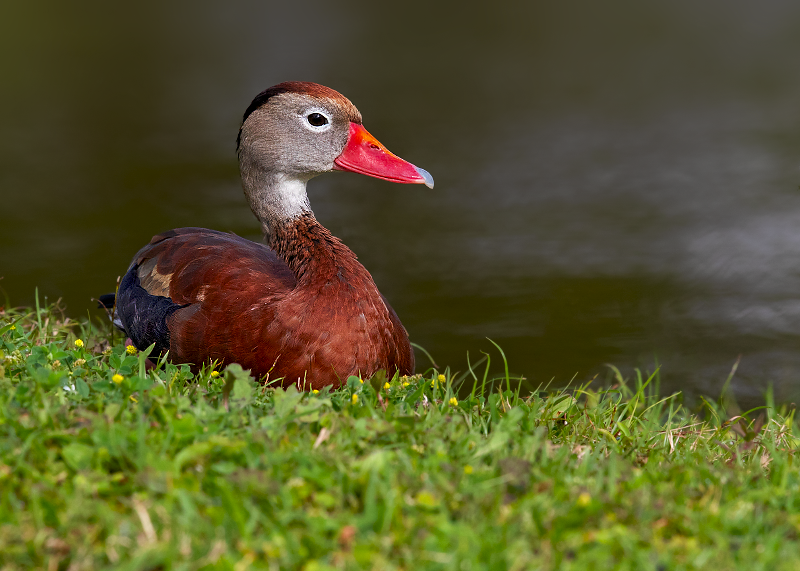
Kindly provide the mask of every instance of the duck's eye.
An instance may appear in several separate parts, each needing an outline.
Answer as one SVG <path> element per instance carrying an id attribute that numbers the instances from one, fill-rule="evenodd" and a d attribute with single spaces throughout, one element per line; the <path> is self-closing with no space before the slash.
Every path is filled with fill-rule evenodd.
<path id="1" fill-rule="evenodd" d="M 328 119 L 320 113 L 312 113 L 307 116 L 308 121 L 312 126 L 319 127 L 328 124 Z"/>

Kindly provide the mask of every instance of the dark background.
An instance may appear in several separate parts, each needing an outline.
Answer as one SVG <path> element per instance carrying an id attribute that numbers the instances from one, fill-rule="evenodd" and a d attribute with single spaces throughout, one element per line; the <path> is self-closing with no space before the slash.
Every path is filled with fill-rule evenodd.
<path id="1" fill-rule="evenodd" d="M 287 79 L 317 81 L 343 92 L 362 110 L 367 128 L 394 152 L 433 173 L 435 191 L 338 173 L 313 180 L 308 189 L 315 215 L 358 254 L 403 320 L 413 340 L 427 348 L 439 362 L 461 370 L 495 339 L 530 386 L 590 379 L 614 362 L 628 376 L 634 367 L 662 366 L 662 389 L 716 395 L 739 354 L 742 362 L 732 385 L 742 401 L 757 401 L 772 383 L 780 400 L 795 400 L 800 389 L 800 5 L 793 1 L 591 1 L 544 3 L 427 2 L 149 3 L 126 5 L 22 1 L 4 6 L 0 27 L 0 284 L 14 304 L 32 304 L 35 286 L 52 301 L 61 297 L 73 316 L 94 312 L 91 298 L 111 290 L 135 251 L 157 232 L 180 226 L 205 226 L 259 239 L 258 227 L 242 196 L 233 146 L 242 113 L 256 92 Z"/>

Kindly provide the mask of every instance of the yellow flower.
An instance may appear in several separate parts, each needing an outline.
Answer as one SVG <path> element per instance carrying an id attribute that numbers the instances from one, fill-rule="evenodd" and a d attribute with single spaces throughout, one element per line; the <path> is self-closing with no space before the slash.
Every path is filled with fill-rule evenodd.
<path id="1" fill-rule="evenodd" d="M 86 364 L 86 360 L 81 358 L 74 361 L 73 366 L 76 367 L 81 367 Z"/>
<path id="2" fill-rule="evenodd" d="M 449 404 L 453 406 L 458 406 L 458 401 L 456 397 L 452 397 L 449 401 Z"/>
<path id="3" fill-rule="evenodd" d="M 219 377 L 220 374 L 219 371 L 214 370 L 212 371 L 211 371 L 210 375 L 212 378 L 216 378 Z"/>
<path id="4" fill-rule="evenodd" d="M 463 470 L 465 474 L 469 474 L 473 473 L 474 470 L 472 466 L 470 465 L 465 465 Z"/>
<path id="5" fill-rule="evenodd" d="M 583 492 L 578 496 L 576 504 L 582 507 L 588 506 L 591 502 L 591 495 L 587 492 Z"/>
<path id="6" fill-rule="evenodd" d="M 352 402 L 353 404 L 357 404 L 359 399 L 357 394 L 354 393 L 352 396 Z"/>
<path id="7" fill-rule="evenodd" d="M 319 392 L 320 391 L 316 389 L 312 389 L 312 394 L 318 394 Z"/>
<path id="8" fill-rule="evenodd" d="M 137 351 L 136 347 L 132 345 L 128 345 L 126 348 L 126 353 L 129 355 L 134 355 L 138 352 Z"/>
<path id="9" fill-rule="evenodd" d="M 84 341 L 81 339 L 76 339 L 74 342 L 75 347 L 79 348 L 83 348 L 84 346 Z"/>
<path id="10" fill-rule="evenodd" d="M 390 383 L 388 382 L 386 382 L 383 388 L 388 391 L 390 388 Z"/>
<path id="11" fill-rule="evenodd" d="M 447 380 L 446 379 L 445 375 L 441 374 L 439 374 L 438 377 L 438 382 L 443 383 Z"/>
<path id="12" fill-rule="evenodd" d="M 132 395 L 129 396 L 129 397 L 131 401 L 135 402 L 133 403 L 138 403 L 138 400 Z"/>
<path id="13" fill-rule="evenodd" d="M 365 381 L 361 378 L 359 378 L 359 381 L 362 385 L 364 382 Z"/>
<path id="14" fill-rule="evenodd" d="M 403 386 L 404 388 L 409 386 L 410 384 L 410 383 L 406 381 L 407 382 L 403 382 Z"/>
<path id="15" fill-rule="evenodd" d="M 16 330 L 16 325 L 12 325 L 10 328 L 11 331 Z M 77 345 L 77 342 L 76 343 Z"/>
<path id="16" fill-rule="evenodd" d="M 124 377 L 123 376 L 119 374 L 115 374 L 112 378 L 112 381 L 117 384 L 120 384 L 124 379 Z"/>

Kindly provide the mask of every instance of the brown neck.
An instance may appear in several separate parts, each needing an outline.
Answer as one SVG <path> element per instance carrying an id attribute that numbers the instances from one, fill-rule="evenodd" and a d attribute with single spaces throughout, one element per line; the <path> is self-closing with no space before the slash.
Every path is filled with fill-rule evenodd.
<path id="1" fill-rule="evenodd" d="M 273 228 L 268 237 L 269 245 L 286 263 L 298 279 L 298 286 L 307 287 L 317 284 L 323 286 L 334 278 L 362 287 L 376 287 L 369 273 L 358 261 L 355 254 L 316 220 L 314 216 L 309 212 Z"/>

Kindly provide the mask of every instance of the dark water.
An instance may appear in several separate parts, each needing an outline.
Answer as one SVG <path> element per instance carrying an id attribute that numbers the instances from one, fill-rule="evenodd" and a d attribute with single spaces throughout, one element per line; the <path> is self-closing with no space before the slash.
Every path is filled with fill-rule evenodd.
<path id="1" fill-rule="evenodd" d="M 0 276 L 14 304 L 31 304 L 35 285 L 52 300 L 61 296 L 73 314 L 85 314 L 93 296 L 110 291 L 134 252 L 155 233 L 175 226 L 207 226 L 258 239 L 257 226 L 241 194 L 233 145 L 242 112 L 257 91 L 289 78 L 318 81 L 344 92 L 362 111 L 367 128 L 391 149 L 434 174 L 437 188 L 399 186 L 354 175 L 330 175 L 311 182 L 309 194 L 317 217 L 357 253 L 399 313 L 414 340 L 457 369 L 496 340 L 529 383 L 591 378 L 610 361 L 625 371 L 662 364 L 662 387 L 715 395 L 739 354 L 742 358 L 733 386 L 743 401 L 756 401 L 771 382 L 781 401 L 800 397 L 800 3 L 789 1 L 612 1 L 551 3 L 313 3 L 189 3 L 77 6 L 54 1 L 9 3 L 0 24 Z"/>

